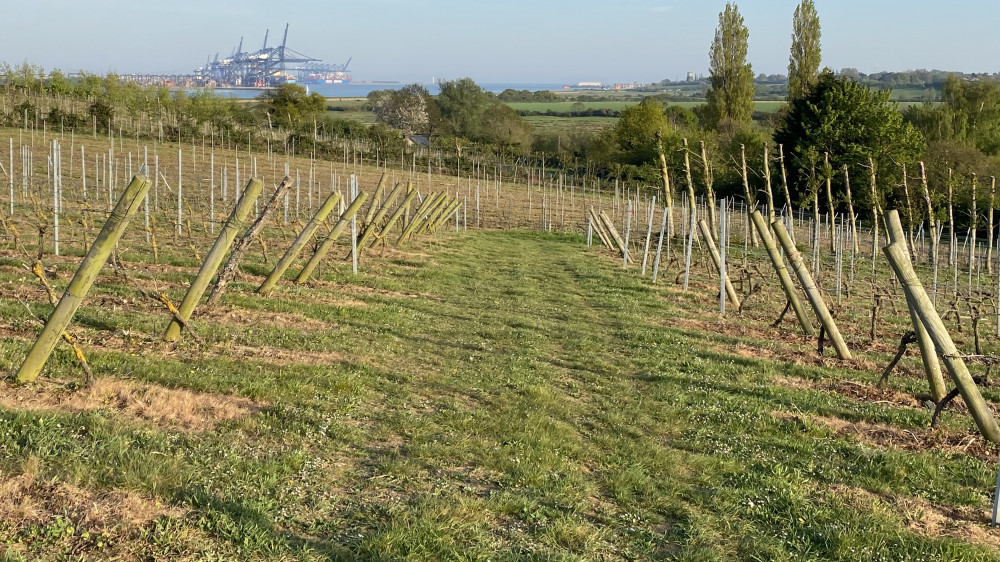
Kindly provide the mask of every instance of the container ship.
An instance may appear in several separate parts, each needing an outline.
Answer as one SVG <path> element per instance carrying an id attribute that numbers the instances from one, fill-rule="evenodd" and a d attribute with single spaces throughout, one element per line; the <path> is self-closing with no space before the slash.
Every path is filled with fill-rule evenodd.
<path id="1" fill-rule="evenodd" d="M 309 84 L 349 84 L 352 80 L 352 76 L 345 71 L 335 71 L 331 72 L 319 72 L 306 74 L 302 79 L 300 83 Z"/>

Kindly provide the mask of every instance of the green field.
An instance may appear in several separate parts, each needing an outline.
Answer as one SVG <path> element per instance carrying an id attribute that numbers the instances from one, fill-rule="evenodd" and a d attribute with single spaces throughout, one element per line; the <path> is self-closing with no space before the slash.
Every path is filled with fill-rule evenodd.
<path id="1" fill-rule="evenodd" d="M 569 117 L 540 115 L 542 116 L 527 116 L 523 118 L 532 128 L 532 132 L 541 134 L 552 133 L 559 134 L 583 132 L 592 133 L 597 133 L 615 125 L 617 118 L 607 117 Z"/>
<path id="2" fill-rule="evenodd" d="M 506 104 L 517 111 L 535 111 L 543 113 L 548 111 L 552 111 L 558 113 L 567 113 L 578 110 L 577 108 L 582 106 L 583 110 L 600 109 L 608 109 L 618 111 L 637 103 L 636 101 L 606 101 L 594 102 L 590 101 L 582 102 L 559 101 L 557 102 L 508 102 Z"/>

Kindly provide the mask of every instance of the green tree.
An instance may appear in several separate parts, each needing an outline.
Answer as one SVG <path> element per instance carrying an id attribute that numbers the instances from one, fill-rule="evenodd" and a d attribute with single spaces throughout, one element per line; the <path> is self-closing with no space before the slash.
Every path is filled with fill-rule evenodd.
<path id="1" fill-rule="evenodd" d="M 825 152 L 829 154 L 832 170 L 839 170 L 847 164 L 852 178 L 867 180 L 871 171 L 868 164 L 869 157 L 873 160 L 880 193 L 886 194 L 901 181 L 899 163 L 913 162 L 924 146 L 923 136 L 903 119 L 895 103 L 889 101 L 890 91 L 874 91 L 854 81 L 825 71 L 805 96 L 791 100 L 774 135 L 774 143 L 784 145 L 787 166 L 794 172 L 789 179 L 793 193 L 806 194 L 820 175 Z M 866 189 L 851 190 L 864 195 Z M 841 182 L 833 182 L 838 189 L 842 187 Z"/>
<path id="2" fill-rule="evenodd" d="M 268 91 L 259 96 L 261 110 L 266 114 L 272 126 L 294 129 L 307 123 L 311 131 L 312 125 L 312 118 L 326 110 L 326 99 L 317 92 L 307 94 L 305 88 L 296 84 L 284 84 L 279 87 Z"/>
<path id="3" fill-rule="evenodd" d="M 70 93 L 72 87 L 65 75 L 58 69 L 53 69 L 48 76 L 48 88 L 51 93 L 58 96 L 64 96 Z"/>
<path id="4" fill-rule="evenodd" d="M 658 131 L 667 136 L 673 132 L 673 128 L 668 121 L 662 105 L 653 98 L 645 98 L 642 103 L 630 106 L 622 110 L 619 119 L 609 133 L 614 145 L 618 152 L 617 160 L 625 164 L 641 165 L 658 162 L 659 155 L 656 142 L 656 135 Z M 665 145 L 668 139 L 664 139 Z"/>
<path id="5" fill-rule="evenodd" d="M 392 128 L 400 130 L 405 134 L 427 133 L 430 125 L 428 106 L 434 104 L 427 90 L 419 84 L 413 84 L 398 90 L 389 90 L 380 92 L 378 96 L 369 96 L 373 101 L 373 111 L 378 122 L 384 123 Z"/>
<path id="6" fill-rule="evenodd" d="M 788 98 L 791 99 L 803 96 L 806 92 L 817 80 L 821 62 L 821 53 L 820 40 L 821 32 L 819 18 L 813 0 L 803 0 L 795 9 L 793 20 L 793 28 L 791 50 L 788 68 Z"/>
<path id="7" fill-rule="evenodd" d="M 457 80 L 440 82 L 440 92 L 436 99 L 440 113 L 451 134 L 469 139 L 480 138 L 484 114 L 492 104 L 494 99 L 493 95 L 485 91 L 470 78 L 464 78 Z"/>
<path id="8" fill-rule="evenodd" d="M 748 45 L 748 31 L 736 5 L 728 2 L 725 9 L 719 16 L 719 22 L 710 51 L 710 87 L 706 94 L 706 108 L 708 123 L 711 127 L 716 128 L 745 123 L 751 120 L 754 108 L 754 77 L 751 65 L 746 60 Z"/>
<path id="9" fill-rule="evenodd" d="M 511 108 L 503 102 L 495 101 L 484 113 L 484 121 L 482 129 L 483 140 L 495 145 L 499 153 L 520 153 L 527 152 L 531 145 L 531 127 Z"/>
<path id="10" fill-rule="evenodd" d="M 929 140 L 942 141 L 952 141 L 976 147 L 985 154 L 993 156 L 1000 155 L 1000 83 L 989 80 L 973 81 L 962 80 L 953 75 L 949 75 L 942 89 L 942 103 L 936 105 L 928 104 L 913 107 L 907 111 L 907 119 L 926 134 Z"/>

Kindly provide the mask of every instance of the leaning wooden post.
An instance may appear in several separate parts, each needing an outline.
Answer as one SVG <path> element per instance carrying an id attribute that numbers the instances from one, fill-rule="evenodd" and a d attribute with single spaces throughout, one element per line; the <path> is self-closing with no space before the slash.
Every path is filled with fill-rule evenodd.
<path id="1" fill-rule="evenodd" d="M 224 225 L 219 234 L 178 308 L 178 316 L 185 321 L 189 320 L 193 312 L 219 267 L 226 253 L 231 246 L 243 222 L 253 207 L 255 202 L 263 187 L 263 183 L 255 179 L 251 179 L 243 190 L 243 194 Z M 172 342 L 179 339 L 183 325 L 174 317 L 168 326 L 163 336 L 163 341 Z"/>
<path id="2" fill-rule="evenodd" d="M 984 438 L 994 443 L 1000 443 L 1000 430 L 951 337 L 933 306 L 913 268 L 906 251 L 899 243 L 884 246 L 883 250 L 896 276 L 900 281 L 904 291 L 908 293 L 914 303 L 917 314 L 925 327 L 965 402 L 976 424 Z"/>
<path id="3" fill-rule="evenodd" d="M 759 210 L 755 210 L 751 215 L 751 219 L 765 247 L 777 274 L 784 293 L 794 312 L 804 332 L 810 336 L 815 336 L 815 330 L 802 305 L 794 285 L 782 258 L 779 250 L 770 234 L 764 219 Z M 771 224 L 779 222 L 775 220 Z"/>
<path id="4" fill-rule="evenodd" d="M 393 214 L 388 220 L 385 226 L 377 237 L 371 241 L 371 243 L 368 247 L 374 247 L 380 239 L 387 235 L 398 220 L 406 213 L 408 213 L 410 204 L 417 194 L 415 190 L 409 190 L 405 198 Z M 363 252 L 364 248 L 359 246 L 359 253 Z"/>
<path id="5" fill-rule="evenodd" d="M 620 234 L 615 227 L 613 222 L 604 211 L 600 211 L 599 216 L 607 233 L 610 235 L 617 245 L 624 258 L 628 255 L 628 249 Z M 669 218 L 668 220 L 668 230 L 669 228 Z"/>
<path id="6" fill-rule="evenodd" d="M 397 243 L 397 245 L 405 241 L 422 233 L 431 220 L 438 214 L 443 205 L 447 204 L 449 197 L 444 191 L 436 194 L 430 204 L 425 208 L 424 212 L 414 217 L 413 224 L 413 228 L 407 235 L 405 239 L 401 236 Z"/>
<path id="7" fill-rule="evenodd" d="M 378 182 L 368 210 L 363 221 L 363 225 L 367 225 L 373 222 L 373 218 L 378 210 L 380 203 L 380 199 L 384 191 L 386 179 L 386 173 L 383 171 Z M 391 200 L 392 196 L 388 198 Z M 360 247 L 360 243 L 357 245 Z"/>
<path id="8" fill-rule="evenodd" d="M 940 365 L 933 341 L 930 337 L 926 328 L 916 312 L 914 303 L 908 291 L 905 295 L 911 320 L 920 350 L 926 376 L 928 380 L 930 392 L 934 401 L 939 403 L 947 393 L 942 376 Z M 890 243 L 900 245 L 903 249 L 907 250 L 906 240 L 897 210 L 890 210 L 885 217 Z M 907 251 L 907 256 L 909 260 L 909 252 Z"/>
<path id="9" fill-rule="evenodd" d="M 445 224 L 462 204 L 462 200 L 457 197 L 451 201 L 437 217 L 428 229 L 428 232 L 435 232 Z"/>
<path id="10" fill-rule="evenodd" d="M 439 203 L 432 207 L 422 224 L 416 228 L 414 235 L 420 235 L 424 233 L 429 233 L 432 227 L 451 204 L 453 201 L 447 193 L 442 193 L 442 197 L 439 199 Z"/>
<path id="11" fill-rule="evenodd" d="M 602 222 L 598 217 L 594 210 L 593 206 L 591 206 L 588 211 L 591 223 L 594 227 L 594 230 L 598 235 L 604 245 L 610 249 L 614 249 L 609 233 L 606 230 Z M 664 218 L 664 223 L 665 225 L 666 218 Z"/>
<path id="12" fill-rule="evenodd" d="M 269 293 L 281 278 L 285 271 L 298 256 L 307 243 L 311 240 L 316 231 L 340 201 L 342 195 L 336 191 L 331 193 L 315 214 L 306 225 L 266 279 L 257 289 L 258 294 L 265 295 Z"/>
<path id="13" fill-rule="evenodd" d="M 139 208 L 150 186 L 150 181 L 146 176 L 136 175 L 127 186 L 65 291 L 25 359 L 16 376 L 18 382 L 27 383 L 35 380 L 49 357 L 82 301 L 86 296 L 128 224 L 131 217 Z"/>
<path id="14" fill-rule="evenodd" d="M 774 232 L 797 276 L 814 310 L 822 324 L 826 333 L 830 337 L 839 358 L 843 360 L 850 360 L 852 356 L 838 328 L 823 299 L 819 289 L 802 260 L 801 254 L 792 242 L 783 224 L 777 222 L 772 224 Z"/>
<path id="15" fill-rule="evenodd" d="M 707 222 L 703 219 L 698 221 L 698 226 L 701 231 L 704 238 L 711 257 L 717 269 L 721 271 L 721 260 L 719 252 L 716 247 Z M 727 274 L 724 279 L 725 291 L 733 305 L 739 309 L 741 302 Z M 724 244 L 725 240 L 720 240 L 720 244 Z"/>
<path id="16" fill-rule="evenodd" d="M 359 236 L 357 244 L 358 248 L 364 248 L 367 241 L 374 233 L 378 225 L 389 211 L 391 202 L 395 201 L 398 195 L 404 188 L 408 188 L 409 183 L 405 185 L 399 182 L 393 189 L 387 197 L 386 201 L 370 219 L 366 218 L 364 228 Z M 378 197 L 377 193 L 374 197 Z"/>
<path id="17" fill-rule="evenodd" d="M 418 207 L 406 224 L 404 229 L 395 243 L 397 246 L 407 239 L 416 228 L 421 225 L 427 212 L 435 205 L 438 204 L 438 200 L 445 195 L 442 193 L 428 195 Z"/>
<path id="18" fill-rule="evenodd" d="M 309 278 L 314 270 L 329 251 L 332 245 L 343 231 L 345 230 L 362 206 L 368 196 L 366 192 L 360 191 L 355 199 L 345 211 L 327 237 L 321 244 L 302 270 L 296 279 L 295 283 L 300 284 L 306 282 Z"/>
<path id="19" fill-rule="evenodd" d="M 286 197 L 295 181 L 286 175 L 276 189 L 269 200 L 255 220 L 236 243 L 226 262 L 223 266 L 216 279 L 215 284 L 206 301 L 207 305 L 215 305 L 221 297 L 229 282 L 235 277 L 239 263 L 245 253 L 253 242 L 261 233 L 267 220 Z"/>

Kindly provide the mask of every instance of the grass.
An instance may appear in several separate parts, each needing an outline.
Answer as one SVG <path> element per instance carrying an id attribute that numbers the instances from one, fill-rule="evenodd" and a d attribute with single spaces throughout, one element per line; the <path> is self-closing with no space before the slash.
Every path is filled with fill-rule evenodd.
<path id="1" fill-rule="evenodd" d="M 294 235 L 292 227 L 267 229 L 267 251 L 255 246 L 219 307 L 198 310 L 192 322 L 205 344 L 159 342 L 168 314 L 137 290 L 162 291 L 178 303 L 211 242 L 205 218 L 204 154 L 200 170 L 185 153 L 184 186 L 193 226 L 174 236 L 172 199 L 161 185 L 164 207 L 153 215 L 159 264 L 135 224 L 118 247 L 129 278 L 105 268 L 72 327 L 100 381 L 93 390 L 79 389 L 80 373 L 70 349 L 56 348 L 40 383 L 24 388 L 0 381 L 0 557 L 10 560 L 124 559 L 415 560 L 831 559 L 997 559 L 1000 536 L 986 525 L 997 450 L 984 444 L 960 406 L 945 411 L 942 430 L 929 430 L 930 413 L 916 397 L 926 390 L 917 357 L 907 355 L 885 391 L 873 386 L 907 324 L 905 307 L 882 266 L 874 286 L 886 291 L 876 341 L 868 341 L 869 280 L 863 255 L 844 305 L 831 307 L 857 360 L 845 363 L 816 355 L 814 343 L 800 338 L 790 317 L 778 328 L 769 327 L 784 304 L 773 278 L 753 273 L 766 259 L 751 247 L 746 267 L 738 241 L 728 254 L 734 278 L 749 272 L 762 287 L 740 314 L 717 315 L 716 279 L 698 252 L 690 291 L 679 290 L 677 261 L 666 262 L 655 286 L 607 252 L 584 247 L 580 214 L 595 198 L 577 186 L 564 223 L 558 206 L 550 216 L 570 233 L 442 230 L 401 249 L 376 248 L 352 275 L 340 243 L 310 285 L 292 287 L 287 279 L 266 299 L 252 293 Z M 42 318 L 52 309 L 25 265 L 35 253 L 37 224 L 18 197 L 19 247 L 5 229 L 0 246 L 0 369 L 14 373 L 39 329 L 19 300 Z M 79 225 L 78 177 L 68 177 L 62 258 L 43 256 L 58 271 L 55 288 L 62 291 L 94 232 Z M 483 189 L 484 224 L 536 228 L 538 213 L 524 217 L 526 188 L 505 184 L 501 201 Z M 415 175 L 422 192 L 456 186 L 454 177 Z M 160 167 L 173 184 L 176 147 L 160 147 Z M 260 155 L 260 171 L 269 181 L 283 166 Z M 359 168 L 361 188 L 373 186 L 381 170 Z M 972 333 L 953 331 L 960 349 L 972 350 Z M 35 189 L 43 189 L 44 158 L 37 157 Z M 831 294 L 832 268 L 823 266 L 819 281 Z M 92 154 L 108 141 L 78 137 Z M 117 139 L 119 158 L 138 147 Z M 999 341 L 986 337 L 984 353 L 996 354 Z M 406 171 L 388 171 L 390 184 L 407 177 Z M 996 404 L 1000 391 L 988 386 L 983 395 Z M 299 158 L 289 167 L 308 171 L 309 161 Z M 536 185 L 531 209 L 539 208 L 542 193 Z M 330 173 L 347 174 L 348 164 L 336 163 Z"/>
<path id="2" fill-rule="evenodd" d="M 583 246 L 580 236 L 514 232 L 479 232 L 429 239 L 407 252 L 388 252 L 365 263 L 358 278 L 342 267 L 328 268 L 312 287 L 279 287 L 268 299 L 251 296 L 245 283 L 225 298 L 222 311 L 195 317 L 204 348 L 186 340 L 174 348 L 155 340 L 167 317 L 151 307 L 128 304 L 135 294 L 124 286 L 119 309 L 90 301 L 77 315 L 99 377 L 256 400 L 264 409 L 202 432 L 128 417 L 113 407 L 76 411 L 0 408 L 0 468 L 7 476 L 34 478 L 26 493 L 42 503 L 45 490 L 64 485 L 93 502 L 122 493 L 156 516 L 122 513 L 117 520 L 86 524 L 73 501 L 55 502 L 35 518 L 0 518 L 0 544 L 9 548 L 8 559 L 72 557 L 314 559 L 564 559 L 994 559 L 996 552 L 961 535 L 929 531 L 921 523 L 932 514 L 974 513 L 960 522 L 989 534 L 978 515 L 988 506 L 992 467 L 973 456 L 879 446 L 838 433 L 816 420 L 829 417 L 876 422 L 920 432 L 930 418 L 927 411 L 855 400 L 835 392 L 781 383 L 782 377 L 805 381 L 857 379 L 858 375 L 831 362 L 801 363 L 734 355 L 732 345 L 775 346 L 756 333 L 727 335 L 684 324 L 711 308 L 711 291 L 682 292 L 671 285 L 654 285 Z M 24 352 L 33 328 L 22 326 L 0 344 L 4 366 L 11 371 Z M 50 362 L 49 377 L 64 381 L 77 377 L 70 355 L 63 349 Z M 951 431 L 968 431 L 968 419 L 948 414 Z M 17 268 L 1 266 L 5 287 L 16 284 Z M 100 338 L 125 338 L 142 344 L 96 344 Z M 0 312 L 11 327 L 17 309 L 7 303 Z M 230 356 L 243 345 L 258 351 L 242 360 Z"/>

